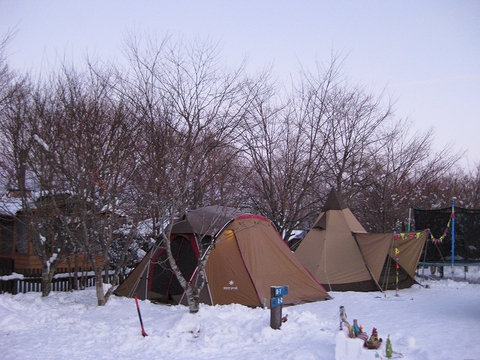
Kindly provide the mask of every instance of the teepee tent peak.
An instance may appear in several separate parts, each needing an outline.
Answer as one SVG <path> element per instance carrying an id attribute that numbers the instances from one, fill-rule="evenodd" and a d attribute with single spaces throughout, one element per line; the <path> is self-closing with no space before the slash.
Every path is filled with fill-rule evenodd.
<path id="1" fill-rule="evenodd" d="M 350 232 L 362 233 L 366 231 L 351 211 L 346 205 L 334 188 L 332 188 L 323 207 L 321 212 L 315 221 L 312 228 L 323 230 L 327 230 L 327 226 L 336 226 L 340 223 L 337 221 L 331 221 L 330 217 L 340 217 L 343 221 L 347 223 Z M 333 228 L 329 230 L 333 230 Z"/>
<path id="2" fill-rule="evenodd" d="M 322 209 L 322 213 L 328 210 L 342 210 L 348 207 L 345 204 L 342 199 L 334 188 L 332 188 Z"/>

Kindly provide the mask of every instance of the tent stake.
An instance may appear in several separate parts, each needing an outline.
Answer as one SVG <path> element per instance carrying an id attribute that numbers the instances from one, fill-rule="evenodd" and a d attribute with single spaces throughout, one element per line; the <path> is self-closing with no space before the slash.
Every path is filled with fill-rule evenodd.
<path id="1" fill-rule="evenodd" d="M 134 296 L 136 304 L 138 314 L 140 323 L 142 336 L 144 337 L 148 336 L 144 329 L 143 323 L 140 310 L 138 299 L 137 295 L 135 294 Z"/>

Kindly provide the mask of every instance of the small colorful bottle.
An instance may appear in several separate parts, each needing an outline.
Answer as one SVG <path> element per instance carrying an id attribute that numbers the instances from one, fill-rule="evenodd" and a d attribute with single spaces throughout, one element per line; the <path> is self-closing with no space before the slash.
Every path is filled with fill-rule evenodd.
<path id="1" fill-rule="evenodd" d="M 361 330 L 359 326 L 358 327 L 358 323 L 357 319 L 354 319 L 353 322 L 353 327 L 356 337 L 361 331 Z"/>
<path id="2" fill-rule="evenodd" d="M 391 341 L 389 336 L 388 334 L 386 345 L 386 356 L 387 358 L 391 358 L 393 354 L 392 346 Z"/>

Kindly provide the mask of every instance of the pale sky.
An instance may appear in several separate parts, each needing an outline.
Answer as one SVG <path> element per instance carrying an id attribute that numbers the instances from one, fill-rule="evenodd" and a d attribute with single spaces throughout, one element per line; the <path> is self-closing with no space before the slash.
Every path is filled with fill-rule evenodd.
<path id="1" fill-rule="evenodd" d="M 395 109 L 397 117 L 412 119 L 415 129 L 423 131 L 433 126 L 438 150 L 448 143 L 454 143 L 454 151 L 467 150 L 461 166 L 471 166 L 480 161 L 480 0 L 440 0 L 424 1 L 380 0 L 376 1 L 346 0 L 273 1 L 251 0 L 170 0 L 96 0 L 0 0 L 0 37 L 12 30 L 18 31 L 7 49 L 10 65 L 18 69 L 39 72 L 62 61 L 64 57 L 83 60 L 86 55 L 108 60 L 122 57 L 121 50 L 127 33 L 140 31 L 160 37 L 170 34 L 192 40 L 196 37 L 218 43 L 222 49 L 222 54 L 230 63 L 238 63 L 247 56 L 249 69 L 259 71 L 273 64 L 274 73 L 281 78 L 297 75 L 299 64 L 313 70 L 317 61 L 328 64 L 332 52 L 345 56 L 344 72 L 351 80 L 377 92 L 385 88 L 388 94 L 397 101 Z"/>

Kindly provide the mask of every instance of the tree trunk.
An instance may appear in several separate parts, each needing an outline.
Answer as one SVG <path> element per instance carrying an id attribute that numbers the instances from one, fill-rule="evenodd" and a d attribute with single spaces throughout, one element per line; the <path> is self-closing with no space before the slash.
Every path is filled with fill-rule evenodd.
<path id="1" fill-rule="evenodd" d="M 204 259 L 199 262 L 197 274 L 193 280 L 188 286 L 186 291 L 188 302 L 190 313 L 198 313 L 200 304 L 199 296 L 200 298 L 200 293 L 205 283 L 205 272 L 204 268 L 206 260 L 206 258 L 210 251 L 209 250 Z M 188 290 L 189 288 L 192 296 L 188 296 Z"/>
<path id="2" fill-rule="evenodd" d="M 189 312 L 192 314 L 197 313 L 199 310 L 199 295 L 198 293 L 190 283 L 185 290 L 189 308 Z"/>
<path id="3" fill-rule="evenodd" d="M 51 290 L 51 285 L 53 277 L 53 271 L 49 271 L 49 270 L 45 264 L 42 270 L 42 297 L 46 297 L 50 294 Z"/>
<path id="4" fill-rule="evenodd" d="M 104 306 L 106 303 L 106 299 L 104 294 L 103 285 L 103 279 L 102 272 L 100 271 L 95 271 L 95 276 L 96 282 L 95 287 L 96 285 L 96 291 L 98 306 Z"/>

